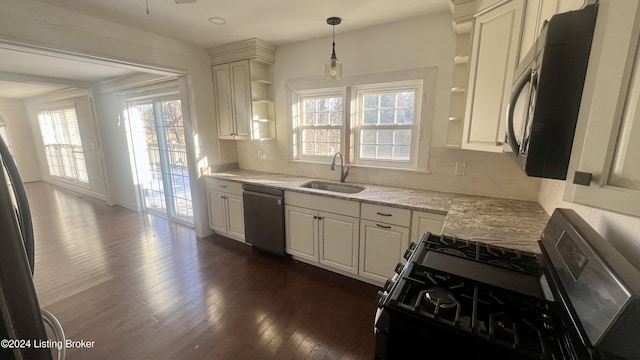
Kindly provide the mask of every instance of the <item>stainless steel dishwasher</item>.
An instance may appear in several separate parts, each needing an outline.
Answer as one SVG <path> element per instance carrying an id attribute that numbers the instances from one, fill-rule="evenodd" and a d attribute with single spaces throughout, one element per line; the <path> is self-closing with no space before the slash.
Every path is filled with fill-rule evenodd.
<path id="1" fill-rule="evenodd" d="M 284 213 L 284 191 L 279 189 L 249 184 L 243 184 L 243 195 L 245 234 L 245 242 L 252 244 L 254 247 L 280 256 L 285 256 L 285 236 Z"/>

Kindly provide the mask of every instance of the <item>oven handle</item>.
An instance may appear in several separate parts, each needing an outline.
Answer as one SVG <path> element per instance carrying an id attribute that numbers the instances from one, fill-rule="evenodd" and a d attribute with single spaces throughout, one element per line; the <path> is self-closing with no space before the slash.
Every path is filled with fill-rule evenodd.
<path id="1" fill-rule="evenodd" d="M 529 82 L 533 83 L 533 78 L 535 75 L 535 70 L 532 70 L 528 76 L 524 76 L 516 83 L 515 88 L 512 94 L 508 105 L 507 124 L 507 140 L 513 152 L 516 157 L 520 154 L 520 150 L 521 144 L 519 144 L 515 136 L 514 131 L 514 122 L 513 115 L 514 117 L 515 104 L 518 98 L 525 87 Z M 523 126 L 527 126 L 524 123 Z"/>

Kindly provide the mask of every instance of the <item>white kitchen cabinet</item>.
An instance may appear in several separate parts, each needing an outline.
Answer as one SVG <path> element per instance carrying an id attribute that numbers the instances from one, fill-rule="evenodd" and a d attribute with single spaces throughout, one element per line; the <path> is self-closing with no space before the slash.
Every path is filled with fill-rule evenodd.
<path id="1" fill-rule="evenodd" d="M 382 284 L 393 275 L 396 264 L 401 261 L 404 253 L 408 247 L 409 228 L 401 226 L 361 219 L 360 228 L 361 237 L 360 242 L 360 258 L 359 275 L 375 281 Z"/>
<path id="2" fill-rule="evenodd" d="M 318 223 L 317 219 L 318 215 L 318 211 L 295 206 L 285 205 L 286 242 L 286 252 L 294 256 L 314 262 L 319 262 L 319 257 L 318 242 L 319 236 Z"/>
<path id="3" fill-rule="evenodd" d="M 335 214 L 320 212 L 319 217 L 319 263 L 351 273 L 356 274 L 358 270 L 359 219 L 353 217 Z"/>
<path id="4" fill-rule="evenodd" d="M 444 215 L 426 212 L 414 211 L 412 212 L 411 233 L 411 241 L 417 244 L 422 237 L 426 232 L 430 232 L 437 235 L 441 234 L 446 216 Z"/>
<path id="5" fill-rule="evenodd" d="M 256 61 L 243 60 L 230 63 L 217 65 L 212 67 L 214 84 L 214 91 L 219 134 L 219 139 L 245 140 L 249 139 L 266 140 L 275 138 L 275 116 L 272 83 L 272 65 Z"/>
<path id="6" fill-rule="evenodd" d="M 526 4 L 526 10 L 523 25 L 520 57 L 520 62 L 532 47 L 535 41 L 539 35 L 545 21 L 549 20 L 556 12 L 558 5 L 558 0 L 528 0 Z"/>
<path id="7" fill-rule="evenodd" d="M 210 228 L 218 233 L 236 240 L 244 242 L 244 211 L 241 184 L 209 178 L 206 182 L 207 184 L 207 197 L 209 217 L 209 224 Z"/>
<path id="8" fill-rule="evenodd" d="M 303 260 L 317 263 L 346 273 L 357 274 L 358 270 L 359 210 L 359 203 L 350 201 L 297 193 L 285 192 L 286 252 Z"/>
<path id="9" fill-rule="evenodd" d="M 585 80 L 585 89 L 583 95 L 565 193 L 565 200 L 605 209 L 638 217 L 640 213 L 640 58 L 639 50 L 640 30 L 637 25 L 640 21 L 640 4 L 636 1 L 610 1 L 601 1 L 590 58 L 590 63 Z M 575 171 L 592 174 L 592 181 L 584 181 L 584 185 L 574 185 Z"/>
<path id="10" fill-rule="evenodd" d="M 392 276 L 396 264 L 402 260 L 402 256 L 408 247 L 409 231 L 411 220 L 411 210 L 388 206 L 364 203 L 363 202 L 361 212 L 360 264 L 359 275 L 382 284 Z"/>
<path id="11" fill-rule="evenodd" d="M 515 68 L 519 60 L 521 35 L 524 10 L 524 0 L 512 0 L 483 13 L 475 18 L 472 33 L 472 48 L 470 56 L 470 66 L 463 131 L 461 148 L 466 149 L 497 152 L 501 152 L 505 134 L 505 117 Z"/>
<path id="12" fill-rule="evenodd" d="M 213 74 L 214 90 L 219 136 L 220 139 L 233 139 L 238 140 L 251 138 L 251 87 L 249 69 L 249 60 L 244 60 L 226 64 L 217 65 L 212 68 Z"/>

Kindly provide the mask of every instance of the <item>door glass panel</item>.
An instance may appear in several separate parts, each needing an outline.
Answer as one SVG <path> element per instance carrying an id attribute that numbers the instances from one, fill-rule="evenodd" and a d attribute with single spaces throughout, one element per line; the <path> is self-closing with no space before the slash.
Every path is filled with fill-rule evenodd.
<path id="1" fill-rule="evenodd" d="M 129 116 L 131 124 L 133 149 L 136 160 L 136 170 L 141 190 L 144 210 L 151 213 L 193 224 L 193 213 L 188 168 L 185 138 L 184 122 L 180 100 L 172 99 L 129 104 Z"/>

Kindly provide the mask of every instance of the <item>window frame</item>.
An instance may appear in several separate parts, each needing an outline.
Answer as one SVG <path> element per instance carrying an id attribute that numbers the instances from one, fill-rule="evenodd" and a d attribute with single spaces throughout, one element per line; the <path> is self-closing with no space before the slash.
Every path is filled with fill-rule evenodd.
<path id="1" fill-rule="evenodd" d="M 341 80 L 329 81 L 317 76 L 287 80 L 284 85 L 286 94 L 285 102 L 289 124 L 287 128 L 289 161 L 293 163 L 328 163 L 319 159 L 299 159 L 298 152 L 297 135 L 295 125 L 295 93 L 318 91 L 319 92 L 333 88 L 344 88 L 346 92 L 347 105 L 344 109 L 345 115 L 344 150 L 345 163 L 357 168 L 385 169 L 403 171 L 426 173 L 430 173 L 429 168 L 430 156 L 433 132 L 439 130 L 434 127 L 434 117 L 447 115 L 442 113 L 438 114 L 435 105 L 436 89 L 448 86 L 437 79 L 437 66 L 425 66 L 400 70 L 344 76 Z M 354 134 L 352 112 L 355 105 L 352 105 L 353 87 L 377 84 L 406 82 L 416 81 L 422 84 L 421 98 L 417 99 L 420 107 L 420 114 L 414 115 L 419 122 L 415 139 L 417 143 L 416 148 L 415 165 L 411 167 L 398 167 L 396 163 L 385 164 L 379 163 L 371 164 L 355 163 Z"/>
<path id="2" fill-rule="evenodd" d="M 13 145 L 11 137 L 9 133 L 8 125 L 7 123 L 1 115 L 0 117 L 0 133 L 4 133 L 3 140 L 4 140 L 8 150 L 12 157 L 16 157 L 15 156 L 13 152 Z"/>
<path id="3" fill-rule="evenodd" d="M 423 81 L 418 79 L 373 84 L 357 85 L 352 88 L 352 99 L 351 132 L 354 138 L 353 147 L 352 164 L 365 166 L 406 169 L 416 169 L 418 158 L 418 142 L 421 127 L 422 109 L 422 101 Z M 388 93 L 392 92 L 396 93 L 404 91 L 413 91 L 415 94 L 414 98 L 413 123 L 409 125 L 392 124 L 384 125 L 372 125 L 364 124 L 363 118 L 364 110 L 363 100 L 365 95 L 372 94 Z M 386 130 L 392 130 L 407 129 L 411 130 L 411 138 L 409 160 L 377 159 L 361 158 L 360 151 L 362 145 L 361 140 L 361 130 L 365 129 Z"/>
<path id="4" fill-rule="evenodd" d="M 80 126 L 80 122 L 75 102 L 66 104 L 60 104 L 50 107 L 38 109 L 36 112 L 36 120 L 40 130 L 42 144 L 44 152 L 44 158 L 46 163 L 49 176 L 61 180 L 73 183 L 83 187 L 90 187 L 89 173 L 86 161 L 85 151 Z M 46 113 L 51 114 L 59 111 L 63 112 L 64 124 L 62 129 L 53 129 L 53 135 L 57 143 L 48 145 L 45 141 L 45 130 L 40 119 L 40 115 Z M 75 118 L 77 129 L 77 133 L 80 144 L 74 144 L 73 137 L 70 133 L 67 124 L 67 117 L 65 112 L 69 110 L 73 110 L 75 114 Z M 75 176 L 66 176 L 65 166 L 65 155 L 59 148 L 61 147 L 71 152 L 73 160 L 73 171 Z M 50 161 L 51 154 L 47 150 L 47 146 L 53 146 L 58 152 L 57 157 L 58 163 L 56 164 Z M 80 169 L 77 164 L 79 160 L 74 156 L 78 147 L 81 151 L 84 168 Z M 60 169 L 63 175 L 54 174 L 51 169 L 57 165 Z M 69 142 L 65 143 L 60 143 L 58 138 L 61 134 Z M 83 171 L 87 181 L 79 173 Z"/>
<path id="5" fill-rule="evenodd" d="M 349 107 L 349 101 L 347 89 L 344 87 L 327 88 L 308 90 L 297 90 L 292 92 L 293 152 L 293 158 L 296 160 L 323 163 L 331 163 L 334 154 L 326 155 L 304 155 L 303 148 L 302 134 L 305 129 L 340 129 L 340 141 L 341 149 L 339 150 L 343 155 L 347 153 L 348 146 L 347 141 L 348 120 L 347 115 Z M 324 97 L 342 97 L 342 123 L 338 126 L 329 125 L 317 126 L 307 126 L 303 125 L 302 118 L 304 115 L 303 100 L 313 98 L 321 98 Z"/>

